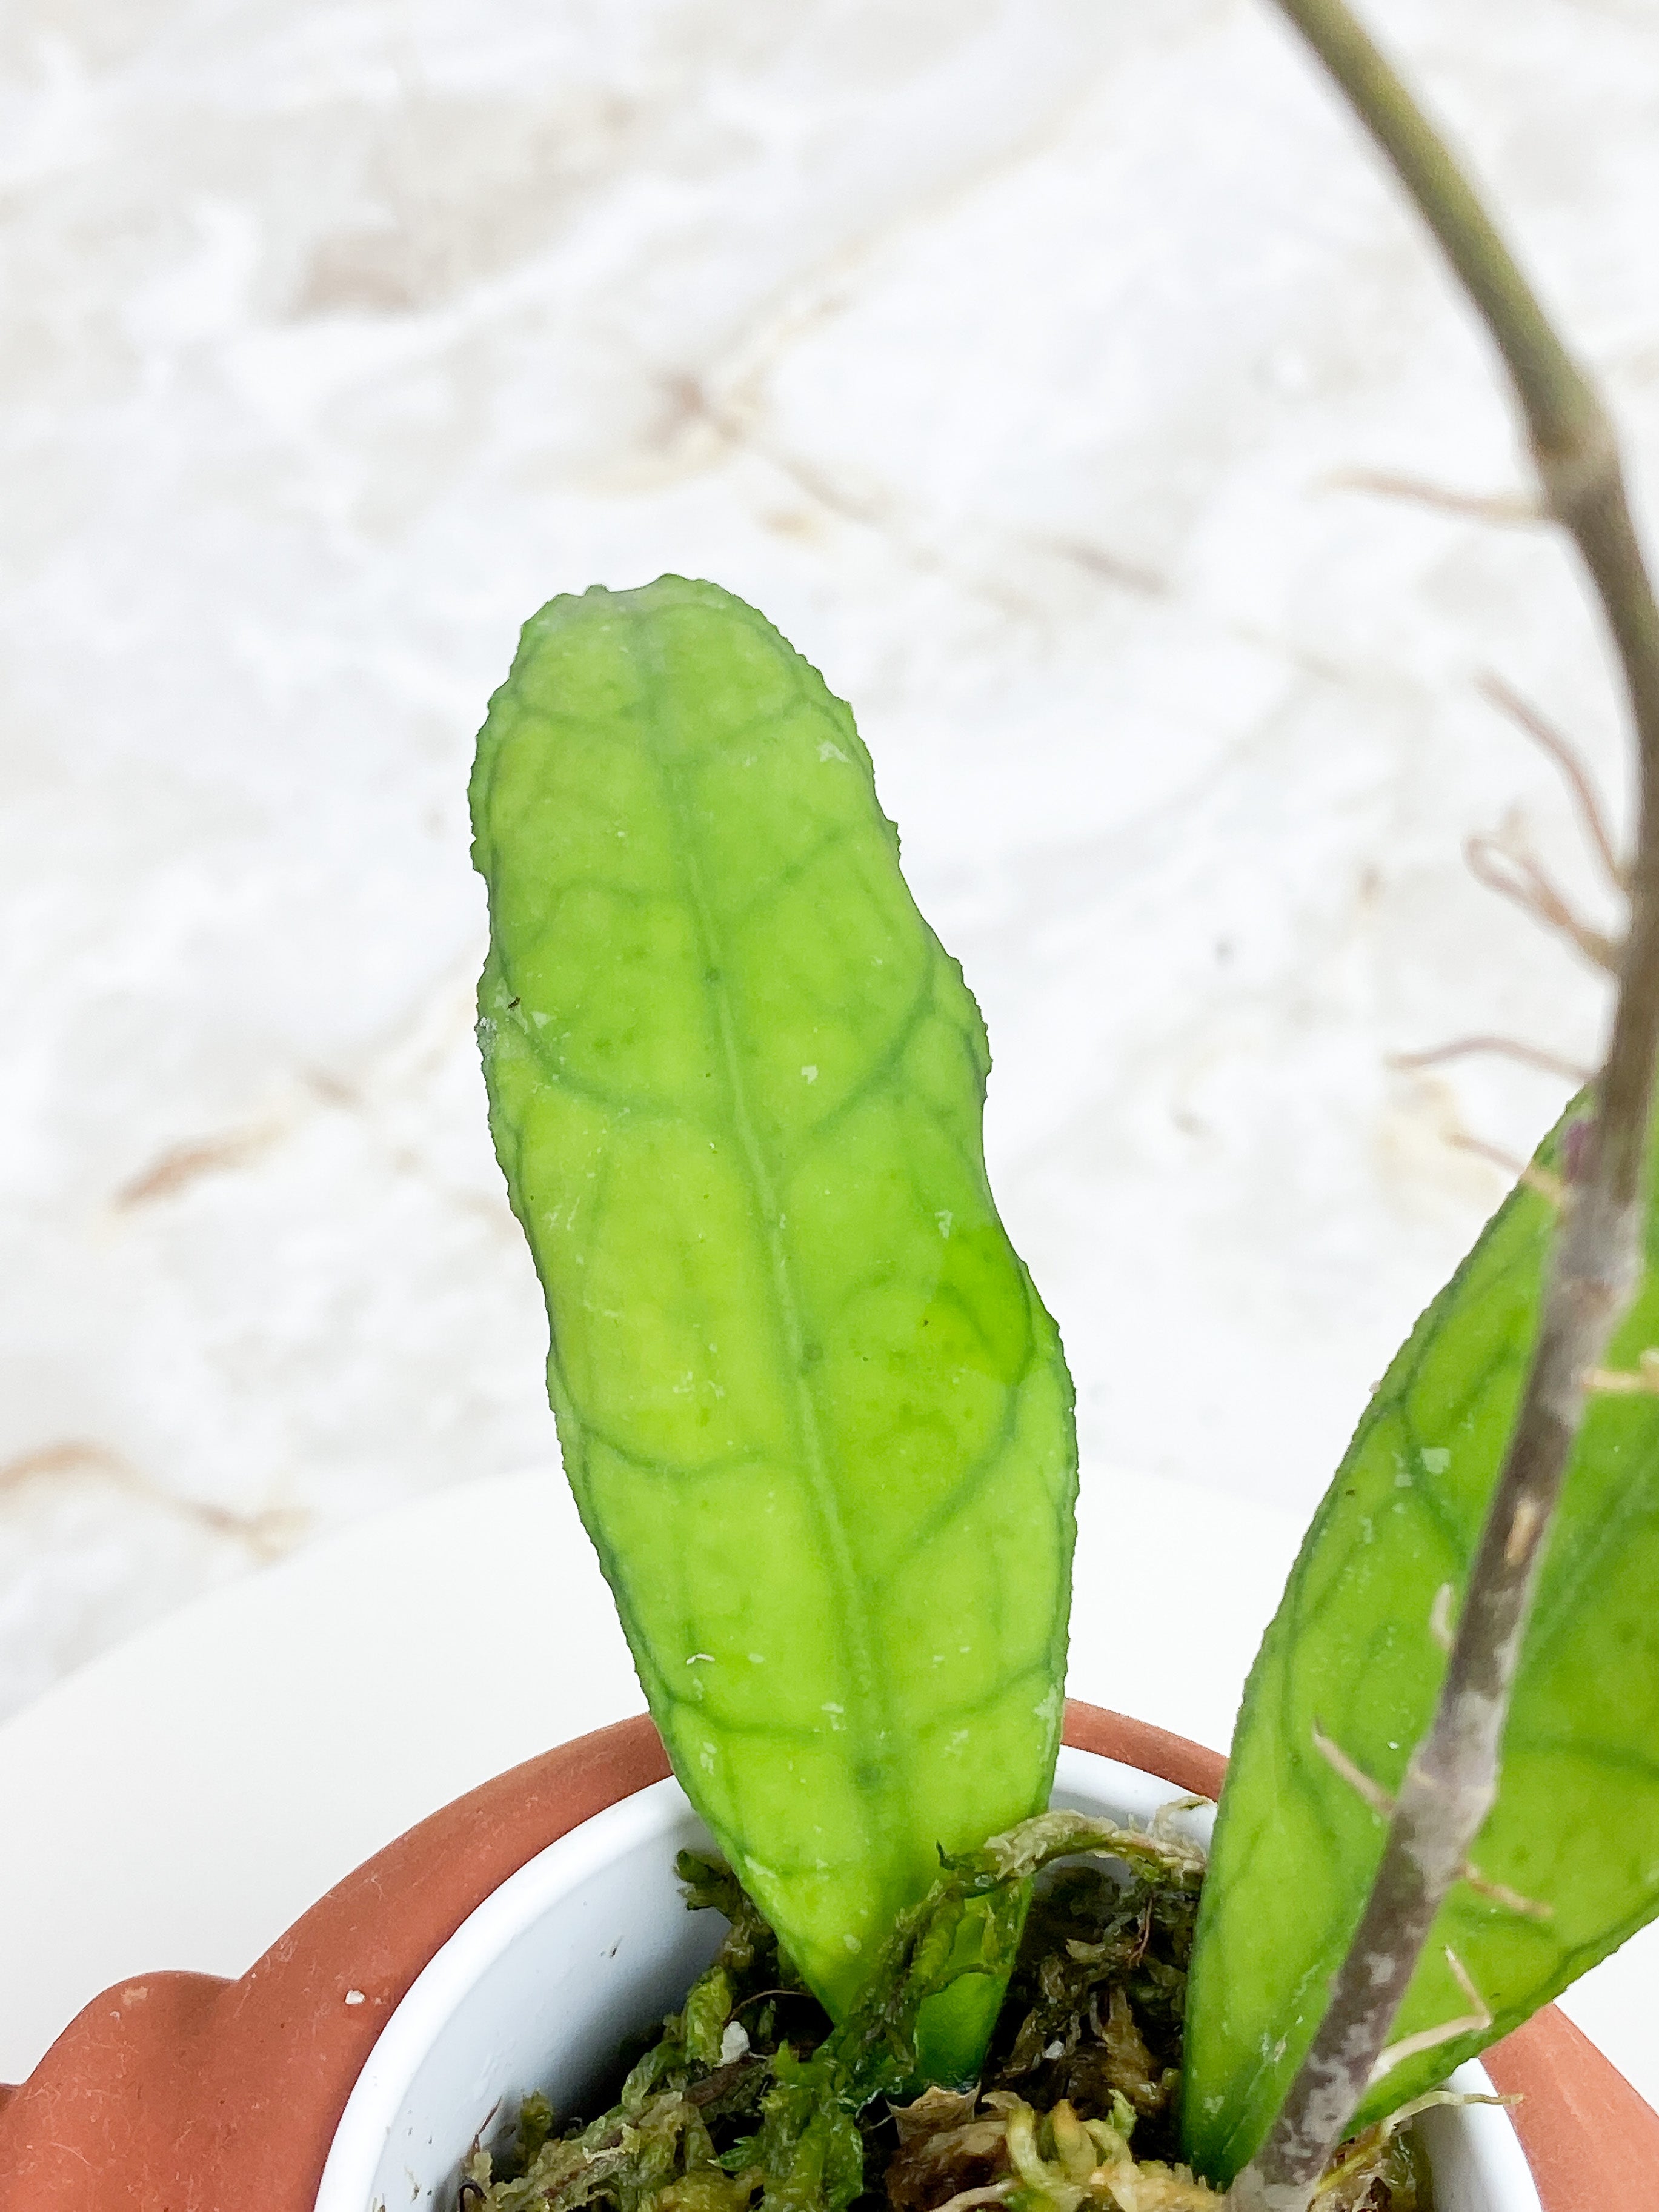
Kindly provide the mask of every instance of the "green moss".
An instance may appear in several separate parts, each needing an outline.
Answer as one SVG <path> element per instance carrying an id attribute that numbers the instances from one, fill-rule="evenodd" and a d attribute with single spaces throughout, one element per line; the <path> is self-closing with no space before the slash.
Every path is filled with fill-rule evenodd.
<path id="1" fill-rule="evenodd" d="M 544 2097 L 526 2097 L 511 2155 L 471 2157 L 458 2212 L 925 2212 L 1006 2203 L 1016 2212 L 1118 2212 L 1127 2191 L 1137 2212 L 1213 2212 L 1220 2198 L 1176 2162 L 1187 1976 L 1202 1880 L 1201 1856 L 1177 1838 L 1118 1828 L 1066 1812 L 1039 1815 L 974 1852 L 945 1859 L 929 1895 L 896 1925 L 860 2007 L 833 2026 L 764 1917 L 720 1858 L 684 1852 L 677 1863 L 690 1909 L 719 1911 L 730 1925 L 714 1960 L 629 2068 L 614 2105 L 591 2122 L 558 2124 Z M 981 2084 L 915 2098 L 919 2016 L 962 1977 L 960 1931 L 974 1915 L 987 1958 L 966 1974 L 1006 1979 L 1006 1992 Z M 1374 2130 L 1339 2154 L 1320 2212 L 1431 2212 L 1426 2171 L 1408 2134 Z"/>

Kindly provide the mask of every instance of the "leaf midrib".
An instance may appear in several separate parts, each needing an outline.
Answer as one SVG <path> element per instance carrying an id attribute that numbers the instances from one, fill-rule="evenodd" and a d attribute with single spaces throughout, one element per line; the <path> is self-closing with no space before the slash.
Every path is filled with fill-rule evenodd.
<path id="1" fill-rule="evenodd" d="M 806 1379 L 804 1355 L 806 1336 L 793 1266 L 781 1227 L 776 1183 L 750 1114 L 721 940 L 715 926 L 690 822 L 691 810 L 680 777 L 665 757 L 655 734 L 677 720 L 673 685 L 666 679 L 652 623 L 636 622 L 629 627 L 629 649 L 642 683 L 647 751 L 663 792 L 672 850 L 702 955 L 702 987 L 714 1020 L 725 1073 L 732 1129 L 748 1176 L 765 1246 L 793 1401 L 799 1462 L 806 1474 L 808 1499 L 823 1541 L 818 1556 L 829 1569 L 834 1591 L 836 1624 L 854 1695 L 880 1738 L 882 1780 L 878 1790 L 862 1784 L 862 1795 L 893 1802 L 908 1815 L 908 1801 L 892 1782 L 889 1748 L 892 1741 L 891 1715 L 876 1652 L 870 1606 L 853 1554 L 841 1498 L 830 1467 L 818 1408 Z M 866 1848 L 876 1856 L 880 1824 L 866 1828 Z"/>

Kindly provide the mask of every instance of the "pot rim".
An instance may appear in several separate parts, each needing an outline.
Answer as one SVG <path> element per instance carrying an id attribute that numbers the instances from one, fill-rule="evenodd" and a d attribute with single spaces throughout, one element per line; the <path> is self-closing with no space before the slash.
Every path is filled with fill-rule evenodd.
<path id="1" fill-rule="evenodd" d="M 532 1926 L 618 1856 L 662 1832 L 664 1808 L 678 1811 L 689 1802 L 672 1776 L 645 1785 L 600 1810 L 540 1850 L 506 1878 L 462 1923 L 416 1977 L 374 2043 L 341 2112 L 319 2185 L 314 2212 L 333 2212 L 337 2206 L 362 2212 L 372 2202 L 372 2183 L 404 2097 L 440 2030 L 490 1966 L 507 1953 Z M 533 2085 L 504 2085 L 509 2096 Z"/>
<path id="2" fill-rule="evenodd" d="M 423 2063 L 447 2025 L 494 1966 L 539 1922 L 579 1896 L 586 1881 L 635 1848 L 661 1839 L 692 1810 L 672 1775 L 619 1799 L 533 1855 L 471 1912 L 416 1976 L 376 2039 L 341 2112 L 318 2189 L 313 2212 L 368 2212 L 389 2145 L 408 2106 Z M 1532 2172 L 1507 2110 L 1489 2104 L 1436 2112 L 1424 2130 L 1435 2162 L 1476 2184 L 1492 2212 L 1543 2212 Z M 1059 1755 L 1053 1802 L 1109 1806 L 1145 1825 L 1162 1808 L 1192 1795 L 1154 1770 L 1069 1744 Z M 1215 1808 L 1209 1801 L 1176 1817 L 1176 1826 L 1207 1844 Z M 1494 2085 L 1482 2066 L 1458 2068 L 1449 2085 L 1471 2095 L 1492 2095 Z M 510 2098 L 533 2085 L 503 2081 L 491 2087 Z"/>
<path id="3" fill-rule="evenodd" d="M 320 2178 L 345 2104 L 384 2027 L 417 1976 L 471 1913 L 554 1839 L 669 1774 L 661 1739 L 644 1713 L 562 1743 L 445 1805 L 381 1850 L 319 1899 L 239 1980 L 167 1972 L 121 1982 L 85 2006 L 21 2085 L 0 2087 L 0 2212 L 82 2212 L 97 2185 L 144 2212 L 189 2205 L 259 2204 L 264 2212 L 313 2212 Z M 1525 2095 L 1514 2120 L 1547 2212 L 1590 2212 L 1653 2203 L 1659 2167 L 1659 2116 L 1564 2014 L 1549 2006 L 1484 2056 L 1499 2090 Z M 1220 1755 L 1146 1723 L 1074 1700 L 1066 1710 L 1066 1741 L 1143 1769 L 1185 1791 L 1214 1798 L 1225 1770 Z"/>

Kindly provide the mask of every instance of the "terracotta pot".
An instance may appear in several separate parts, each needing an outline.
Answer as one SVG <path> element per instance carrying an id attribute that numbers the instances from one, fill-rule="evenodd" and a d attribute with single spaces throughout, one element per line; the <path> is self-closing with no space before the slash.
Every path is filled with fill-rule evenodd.
<path id="1" fill-rule="evenodd" d="M 420 1824 L 328 1893 L 239 1981 L 165 1972 L 122 1984 L 88 2004 L 19 2088 L 0 2091 L 0 2212 L 76 2212 L 117 2204 L 158 2212 L 311 2212 L 341 2114 L 388 2019 L 421 1971 L 476 1909 L 540 1850 L 593 1815 L 668 1775 L 665 1758 L 652 1725 L 642 1718 L 600 1731 L 511 1771 Z M 1525 2095 L 1515 2118 L 1547 2212 L 1601 2212 L 1659 2203 L 1659 2118 L 1577 2032 L 1552 2008 L 1487 2055 L 1487 2069 L 1502 2088 Z M 1222 1759 L 1162 1731 L 1075 1703 L 1067 1709 L 1066 1741 L 1208 1796 L 1219 1790 Z"/>

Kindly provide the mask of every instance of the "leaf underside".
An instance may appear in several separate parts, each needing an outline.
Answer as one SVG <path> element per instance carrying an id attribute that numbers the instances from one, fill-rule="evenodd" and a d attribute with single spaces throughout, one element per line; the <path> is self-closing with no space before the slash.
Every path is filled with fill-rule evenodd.
<path id="1" fill-rule="evenodd" d="M 481 735 L 472 789 L 476 862 L 489 884 L 491 946 L 480 990 L 480 1031 L 496 1149 L 545 1292 L 552 1334 L 548 1380 L 567 1472 L 614 1594 L 647 1696 L 682 1784 L 816 1990 L 839 2016 L 871 1968 L 884 1928 L 928 1888 L 940 1849 L 962 1850 L 1045 1803 L 1060 1731 L 1075 1480 L 1071 1387 L 1055 1331 L 999 1222 L 984 1171 L 981 1125 L 988 1054 L 974 1000 L 910 899 L 851 713 L 758 613 L 714 586 L 667 576 L 641 590 L 555 599 L 531 621 Z"/>
<path id="2" fill-rule="evenodd" d="M 1553 1209 L 1526 1185 L 1515 1189 L 1389 1367 L 1310 1531 L 1250 1677 L 1235 1735 L 1204 1896 L 1189 1996 L 1185 2129 L 1188 2155 L 1224 2185 L 1259 2147 L 1322 2016 L 1330 1981 L 1355 1930 L 1381 1855 L 1384 1824 L 1315 1747 L 1316 1727 L 1368 1777 L 1392 1793 L 1432 1715 L 1446 1661 L 1430 1625 L 1437 1601 L 1454 1620 L 1516 1412 L 1534 1340 Z M 1444 1954 L 1449 1946 L 1469 1974 L 1493 2021 L 1399 2064 L 1374 2087 L 1356 2118 L 1362 2124 L 1395 2107 L 1510 2031 L 1659 1911 L 1659 1398 L 1633 1395 L 1594 1397 L 1570 1468 L 1521 1663 L 1504 1749 L 1500 1797 L 1471 1855 L 1482 1876 L 1549 1910 L 1540 1918 L 1459 1883 L 1442 1911 L 1392 2033 L 1395 2041 L 1471 2014 Z M 1650 1212 L 1644 1281 L 1607 1355 L 1623 1370 L 1659 1340 L 1659 1221 Z M 1579 1101 L 1539 1152 L 1540 1164 L 1553 1166 Z"/>

